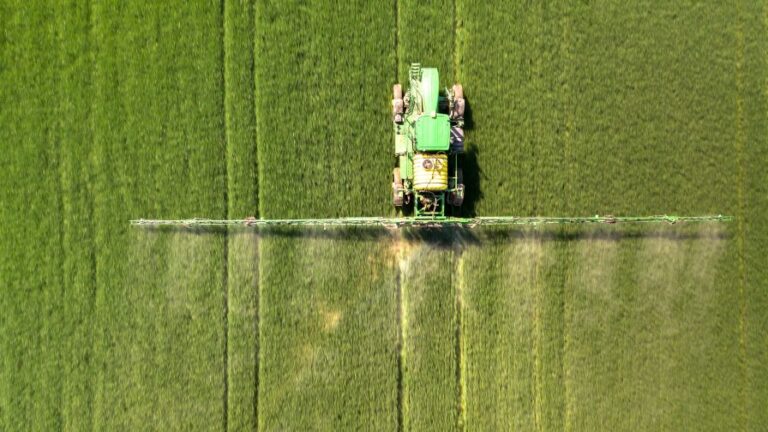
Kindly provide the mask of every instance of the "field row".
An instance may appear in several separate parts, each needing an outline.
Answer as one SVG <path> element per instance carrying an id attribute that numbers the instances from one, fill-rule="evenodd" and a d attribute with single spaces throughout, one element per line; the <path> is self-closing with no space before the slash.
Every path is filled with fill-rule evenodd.
<path id="1" fill-rule="evenodd" d="M 224 424 L 225 356 L 223 238 L 219 235 L 140 233 L 127 226 L 132 217 L 226 216 L 226 174 L 223 94 L 221 22 L 220 7 L 134 4 L 17 2 L 2 5 L 2 117 L 0 139 L 9 146 L 3 161 L 2 249 L 3 258 L 1 316 L 0 430 L 80 430 L 217 428 Z"/>

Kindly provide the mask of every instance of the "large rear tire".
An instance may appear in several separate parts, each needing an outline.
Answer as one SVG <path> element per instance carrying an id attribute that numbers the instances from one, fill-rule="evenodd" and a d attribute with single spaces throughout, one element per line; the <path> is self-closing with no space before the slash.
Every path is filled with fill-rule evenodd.
<path id="1" fill-rule="evenodd" d="M 464 195 L 463 172 L 461 168 L 458 168 L 456 182 L 454 187 L 458 190 L 449 194 L 449 202 L 452 206 L 457 207 L 461 207 L 463 203 Z"/>
<path id="2" fill-rule="evenodd" d="M 392 182 L 393 190 L 393 205 L 396 207 L 403 207 L 403 189 L 401 176 L 399 167 L 393 168 L 393 184 Z"/>
<path id="3" fill-rule="evenodd" d="M 455 125 L 451 126 L 450 133 L 450 148 L 451 152 L 456 153 L 464 153 L 464 132 L 462 126 Z"/>

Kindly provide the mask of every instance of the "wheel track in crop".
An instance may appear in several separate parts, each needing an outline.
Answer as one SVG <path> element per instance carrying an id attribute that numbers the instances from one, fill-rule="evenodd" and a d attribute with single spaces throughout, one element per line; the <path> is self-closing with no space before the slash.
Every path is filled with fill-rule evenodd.
<path id="1" fill-rule="evenodd" d="M 256 113 L 256 75 L 255 64 L 257 49 L 255 36 L 256 4 L 252 1 L 222 0 L 223 40 L 222 55 L 226 152 L 224 204 L 228 217 L 259 217 L 259 160 L 258 142 L 260 138 Z M 224 295 L 225 357 L 224 422 L 225 430 L 255 429 L 258 425 L 259 314 L 258 271 L 260 241 L 251 234 L 230 228 L 224 232 L 224 268 L 225 274 Z"/>
<path id="2" fill-rule="evenodd" d="M 230 131 L 232 126 L 230 116 L 230 111 L 228 77 L 230 70 L 227 59 L 227 49 L 229 38 L 232 37 L 227 25 L 227 0 L 220 0 L 220 25 L 223 36 L 220 56 L 222 87 L 222 105 L 224 109 L 224 134 L 226 154 L 226 160 L 224 164 L 224 177 L 226 185 L 222 194 L 225 218 L 229 218 L 230 213 L 229 194 L 231 183 L 229 164 L 231 160 L 231 146 Z M 229 242 L 228 229 L 224 229 L 222 245 L 222 282 L 223 316 L 223 347 L 222 351 L 223 361 L 223 380 L 222 403 L 223 407 L 222 424 L 222 431 L 228 431 L 229 402 L 229 309 L 229 285 L 228 281 L 229 271 L 228 257 L 229 251 Z"/>
<path id="3" fill-rule="evenodd" d="M 745 228 L 745 193 L 744 189 L 746 180 L 745 151 L 744 152 L 746 138 L 745 129 L 744 85 L 745 39 L 742 17 L 743 9 L 742 3 L 737 3 L 738 12 L 736 34 L 736 46 L 737 58 L 735 66 L 735 72 L 737 92 L 736 107 L 736 135 L 734 142 L 738 160 L 737 187 L 737 205 L 739 217 L 737 222 L 738 276 L 739 314 L 739 360 L 741 380 L 739 394 L 740 400 L 739 415 L 741 427 L 745 429 L 748 423 L 748 373 L 747 364 L 746 307 Z"/>
<path id="4" fill-rule="evenodd" d="M 458 412 L 457 419 L 457 430 L 461 431 L 465 430 L 466 420 L 466 382 L 465 378 L 466 372 L 466 365 L 464 353 L 463 332 L 463 295 L 465 288 L 464 270 L 463 249 L 459 235 L 455 233 L 453 241 L 452 283 L 455 287 L 451 290 L 455 292 L 455 317 L 456 321 L 455 340 L 455 357 L 456 362 L 455 369 L 457 386 L 456 397 L 456 404 Z"/>
<path id="5" fill-rule="evenodd" d="M 406 324 L 404 321 L 404 316 L 406 309 L 402 286 L 402 281 L 403 273 L 407 268 L 406 255 L 404 241 L 398 231 L 395 238 L 396 261 L 394 267 L 395 273 L 396 295 L 396 318 L 398 331 L 397 350 L 397 431 L 404 431 L 404 375 L 404 367 L 406 359 Z"/>

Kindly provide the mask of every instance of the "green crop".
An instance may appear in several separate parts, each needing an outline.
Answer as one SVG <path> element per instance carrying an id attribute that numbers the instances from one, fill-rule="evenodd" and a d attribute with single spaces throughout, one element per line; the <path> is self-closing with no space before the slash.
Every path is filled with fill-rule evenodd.
<path id="1" fill-rule="evenodd" d="M 259 328 L 259 426 L 261 430 L 284 429 L 299 429 L 350 430 L 370 427 L 379 430 L 396 429 L 398 402 L 398 345 L 396 287 L 393 266 L 394 260 L 385 242 L 357 239 L 353 232 L 325 238 L 311 239 L 276 238 L 263 240 L 261 246 Z"/>
<path id="2" fill-rule="evenodd" d="M 60 192 L 63 183 L 72 177 L 65 174 L 63 180 L 59 168 L 64 155 L 60 147 L 46 144 L 56 142 L 60 131 L 56 126 L 58 106 L 52 103 L 57 92 L 55 69 L 49 66 L 58 62 L 56 34 L 49 24 L 52 17 L 36 5 L 25 5 L 21 2 L 2 6 L 16 13 L 2 12 L 2 26 L 4 33 L 14 37 L 4 36 L 0 60 L 0 102 L 0 141 L 2 145 L 0 188 L 0 248 L 2 255 L 0 276 L 0 430 L 26 429 L 49 430 L 62 426 L 61 395 L 65 380 L 61 376 L 60 351 L 63 357 L 71 356 L 61 324 L 69 322 L 60 308 L 66 268 L 63 242 L 64 230 L 60 222 L 64 206 Z"/>
<path id="3" fill-rule="evenodd" d="M 389 202 L 379 199 L 390 194 L 389 182 L 368 181 L 368 174 L 391 171 L 391 125 L 380 117 L 386 111 L 395 68 L 393 12 L 392 4 L 356 2 L 302 6 L 298 2 L 280 4 L 256 3 L 256 114 L 258 131 L 260 217 L 295 217 L 374 216 L 389 213 Z M 284 237 L 264 237 L 260 241 L 258 422 L 260 429 L 391 430 L 398 426 L 398 338 L 394 260 L 386 243 L 365 239 L 366 231 L 343 232 L 329 238 L 301 238 L 298 231 L 288 231 Z"/>
<path id="4" fill-rule="evenodd" d="M 719 8 L 656 7 L 605 2 L 595 8 L 573 4 L 531 5 L 459 2 L 460 27 L 459 54 L 464 91 L 478 122 L 467 133 L 468 147 L 476 146 L 482 196 L 476 207 L 481 214 L 573 214 L 647 212 L 705 213 L 714 208 L 746 216 L 737 201 L 750 196 L 743 166 L 746 149 L 764 148 L 761 133 L 750 132 L 738 106 L 761 99 L 744 93 L 764 75 L 764 64 L 753 59 L 739 71 L 739 33 L 753 36 L 752 43 L 765 46 L 765 33 L 742 30 L 755 19 L 732 5 Z M 462 347 L 466 384 L 466 427 L 491 430 L 518 424 L 524 428 L 609 429 L 679 429 L 691 424 L 736 428 L 762 415 L 742 404 L 765 397 L 750 391 L 742 375 L 764 376 L 738 359 L 750 358 L 738 341 L 757 350 L 761 343 L 749 342 L 743 305 L 764 299 L 745 295 L 739 276 L 747 268 L 738 257 L 759 241 L 734 224 L 727 231 L 650 229 L 642 231 L 569 230 L 511 236 L 493 249 L 469 250 L 464 259 L 466 285 L 478 284 L 477 292 L 465 288 Z M 523 265 L 503 264 L 530 243 L 521 260 Z M 535 273 L 511 277 L 503 272 L 520 271 L 519 266 Z M 503 293 L 514 293 L 512 306 L 501 302 Z M 487 339 L 494 334 L 508 335 L 497 342 Z M 518 323 L 516 311 L 531 317 Z"/>
<path id="5" fill-rule="evenodd" d="M 183 7 L 179 4 L 96 4 L 91 11 L 92 86 L 91 119 L 92 130 L 93 210 L 96 257 L 94 312 L 90 321 L 94 331 L 92 367 L 94 397 L 90 413 L 94 429 L 141 429 L 150 426 L 162 429 L 216 428 L 224 424 L 226 364 L 224 244 L 220 235 L 178 232 L 167 235 L 126 229 L 120 220 L 139 214 L 171 215 L 194 214 L 226 214 L 226 151 L 221 17 L 219 5 Z"/>
<path id="6" fill-rule="evenodd" d="M 254 4 L 250 2 L 227 0 L 224 4 L 224 65 L 227 160 L 227 218 L 258 216 L 257 126 L 255 112 L 255 96 L 254 65 L 256 54 L 254 45 L 255 27 Z M 257 402 L 258 374 L 258 285 L 259 245 L 258 238 L 249 233 L 231 229 L 225 246 L 226 274 L 226 320 L 224 324 L 227 346 L 226 369 L 226 425 L 228 430 L 254 430 L 257 426 L 258 407 Z"/>
<path id="7" fill-rule="evenodd" d="M 398 268 L 401 287 L 403 356 L 402 361 L 403 384 L 402 395 L 402 413 L 404 430 L 451 430 L 456 427 L 458 419 L 457 398 L 459 388 L 457 379 L 459 368 L 457 348 L 458 338 L 456 315 L 455 274 L 444 269 L 455 269 L 452 249 L 436 247 L 432 244 L 420 244 L 400 239 L 398 251 Z M 431 239 L 449 241 L 454 240 L 450 237 L 445 239 Z"/>

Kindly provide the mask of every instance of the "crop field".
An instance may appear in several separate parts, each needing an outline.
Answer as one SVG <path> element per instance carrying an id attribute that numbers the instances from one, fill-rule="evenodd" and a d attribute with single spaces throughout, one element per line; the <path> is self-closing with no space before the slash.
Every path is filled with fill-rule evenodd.
<path id="1" fill-rule="evenodd" d="M 142 2 L 7 0 L 0 9 L 0 430 L 458 430 L 763 430 L 768 421 L 768 21 L 768 2 L 743 1 L 708 4 L 615 1 L 530 3 L 495 0 L 294 1 Z M 411 61 L 439 68 L 443 85 L 461 82 L 468 102 L 465 215 L 557 215 L 730 214 L 737 219 L 726 224 L 396 231 L 380 229 L 138 229 L 127 224 L 133 218 L 275 218 L 391 215 L 392 128 L 389 114 L 392 83 L 405 81 Z"/>

